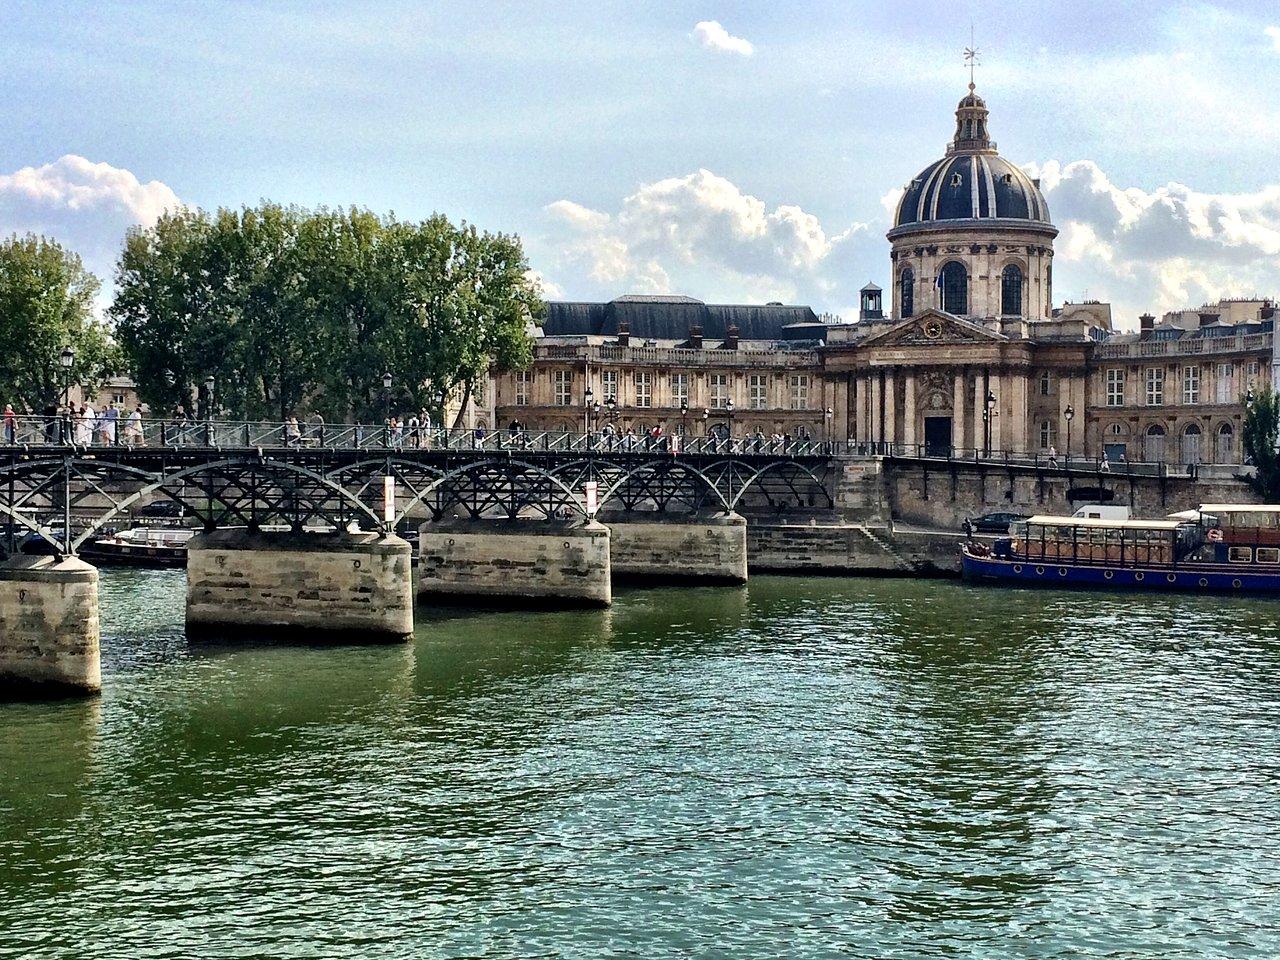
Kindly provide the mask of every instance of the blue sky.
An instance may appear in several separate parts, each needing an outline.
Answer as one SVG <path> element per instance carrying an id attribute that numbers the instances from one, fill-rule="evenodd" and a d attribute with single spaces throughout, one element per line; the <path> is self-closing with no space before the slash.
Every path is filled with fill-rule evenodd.
<path id="1" fill-rule="evenodd" d="M 265 198 L 304 204 L 357 204 L 414 218 L 436 211 L 521 235 L 549 294 L 595 299 L 648 289 L 730 301 L 789 300 L 847 314 L 866 279 L 887 285 L 887 218 L 895 190 L 943 151 L 967 77 L 960 61 L 972 21 L 983 56 L 977 83 L 992 109 L 991 128 L 1003 154 L 1042 175 L 1060 237 L 1057 294 L 1114 300 L 1119 321 L 1217 296 L 1280 292 L 1280 4 L 924 2 L 906 17 L 901 5 L 877 3 L 246 3 L 16 3 L 0 4 L 6 29 L 0 83 L 0 231 L 46 231 L 72 244 L 105 276 L 127 224 L 150 221 L 166 204 L 237 205 Z"/>

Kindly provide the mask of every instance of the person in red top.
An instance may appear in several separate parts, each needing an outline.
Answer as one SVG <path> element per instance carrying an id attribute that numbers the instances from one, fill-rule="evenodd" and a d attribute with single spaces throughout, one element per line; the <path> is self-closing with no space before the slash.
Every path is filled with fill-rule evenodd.
<path id="1" fill-rule="evenodd" d="M 11 404 L 6 404 L 4 411 L 4 428 L 5 442 L 13 445 L 16 441 L 16 414 Z"/>

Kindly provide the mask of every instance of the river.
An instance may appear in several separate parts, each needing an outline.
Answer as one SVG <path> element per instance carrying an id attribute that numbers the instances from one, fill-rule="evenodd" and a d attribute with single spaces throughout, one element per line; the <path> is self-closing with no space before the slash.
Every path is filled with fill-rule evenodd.
<path id="1" fill-rule="evenodd" d="M 183 572 L 103 571 L 103 696 L 91 702 L 0 705 L 0 957 L 779 957 L 1272 957 L 1280 955 L 1280 601 L 1007 591 L 943 582 L 755 577 L 747 588 L 622 590 L 610 611 L 537 613 L 419 610 L 415 641 L 395 647 L 189 645 L 182 635 Z"/>

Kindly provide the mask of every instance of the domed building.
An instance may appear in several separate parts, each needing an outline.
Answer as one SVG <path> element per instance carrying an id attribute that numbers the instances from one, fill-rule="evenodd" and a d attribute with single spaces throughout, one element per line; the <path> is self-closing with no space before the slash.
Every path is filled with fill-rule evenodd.
<path id="1" fill-rule="evenodd" d="M 996 144 L 989 137 L 987 107 L 972 85 L 957 107 L 955 134 L 943 158 L 929 165 L 908 183 L 898 204 L 893 228 L 889 232 L 895 291 L 892 319 L 906 319 L 931 306 L 956 316 L 975 318 L 1007 317 L 1034 320 L 1048 319 L 1051 311 L 1053 241 L 1057 234 L 1037 181 L 997 153 Z"/>

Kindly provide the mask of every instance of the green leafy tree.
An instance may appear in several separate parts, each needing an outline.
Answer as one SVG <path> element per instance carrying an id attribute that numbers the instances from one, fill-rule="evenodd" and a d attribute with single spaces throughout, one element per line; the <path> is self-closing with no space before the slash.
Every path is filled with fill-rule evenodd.
<path id="1" fill-rule="evenodd" d="M 454 226 L 440 214 L 414 225 L 358 209 L 312 211 L 266 203 L 239 211 L 180 211 L 164 217 L 155 227 L 130 233 L 117 273 L 118 296 L 112 310 L 123 347 L 133 363 L 143 396 L 158 407 L 171 407 L 192 396 L 206 376 L 217 378 L 219 407 L 242 417 L 280 417 L 313 409 L 327 419 L 383 416 L 383 373 L 393 373 L 395 410 L 425 406 L 439 414 L 451 400 L 465 401 L 491 367 L 506 369 L 529 362 L 528 322 L 543 312 L 518 238 Z"/>
<path id="2" fill-rule="evenodd" d="M 1277 451 L 1277 444 L 1280 439 L 1280 395 L 1269 386 L 1265 386 L 1253 393 L 1247 403 L 1243 431 L 1244 452 L 1248 460 L 1257 470 L 1250 480 L 1251 485 L 1269 503 L 1280 503 L 1280 455 Z"/>
<path id="3" fill-rule="evenodd" d="M 30 235 L 0 241 L 0 339 L 9 348 L 0 353 L 0 402 L 12 403 L 18 411 L 35 411 L 60 402 L 66 383 L 78 384 L 90 393 L 117 370 L 119 356 L 106 328 L 94 317 L 94 302 L 101 282 L 84 267 L 78 255 L 45 237 Z M 69 375 L 60 365 L 60 355 L 69 346 L 76 352 Z"/>

